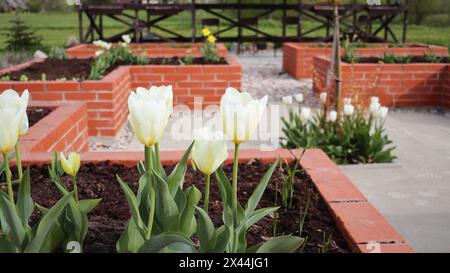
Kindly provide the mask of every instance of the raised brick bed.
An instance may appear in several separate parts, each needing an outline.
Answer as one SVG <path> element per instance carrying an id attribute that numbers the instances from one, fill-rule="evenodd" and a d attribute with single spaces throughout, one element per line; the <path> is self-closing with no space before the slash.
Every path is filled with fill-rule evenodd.
<path id="1" fill-rule="evenodd" d="M 131 89 L 140 86 L 148 88 L 153 85 L 172 85 L 174 93 L 174 105 L 184 104 L 190 107 L 194 107 L 194 97 L 201 101 L 203 106 L 219 104 L 220 98 L 227 87 L 241 88 L 241 66 L 232 56 L 225 56 L 228 64 L 220 65 L 191 65 L 181 66 L 163 65 L 121 66 L 113 71 L 100 80 L 70 81 L 34 81 L 22 82 L 6 81 L 0 82 L 0 90 L 11 88 L 19 92 L 29 89 L 33 101 L 52 101 L 56 102 L 75 101 L 83 101 L 87 102 L 89 136 L 98 136 L 114 137 L 119 133 L 126 120 L 127 114 L 127 98 Z M 8 73 L 11 69 L 0 71 L 0 75 Z"/>
<path id="2" fill-rule="evenodd" d="M 300 163 L 310 177 L 326 203 L 340 231 L 350 247 L 356 252 L 415 252 L 407 243 L 403 238 L 376 209 L 367 200 L 362 194 L 342 172 L 327 156 L 323 151 L 316 149 L 307 150 Z M 84 163 L 96 163 L 108 161 L 127 166 L 136 166 L 138 160 L 143 160 L 143 153 L 139 152 L 90 152 L 80 155 Z M 239 158 L 241 163 L 246 163 L 255 159 L 260 160 L 264 163 L 274 162 L 278 157 L 293 161 L 292 154 L 287 150 L 264 151 L 254 150 L 241 150 Z M 51 155 L 47 153 L 24 154 L 24 163 L 29 165 L 34 164 L 38 165 L 48 163 Z M 161 155 L 162 164 L 171 165 L 178 162 L 185 151 L 163 151 Z M 231 150 L 226 164 L 230 164 L 232 160 L 232 154 Z M 301 151 L 295 150 L 296 157 L 300 157 Z"/>
<path id="3" fill-rule="evenodd" d="M 146 44 L 131 44 L 132 51 L 139 55 L 145 53 L 150 58 L 168 58 L 178 56 L 178 57 L 183 56 L 191 55 L 194 57 L 201 57 L 201 50 L 200 50 L 203 45 L 202 43 L 179 43 L 175 44 L 167 43 L 148 43 Z M 92 44 L 81 44 L 65 50 L 69 58 L 91 58 L 95 57 L 96 47 Z M 226 47 L 220 43 L 216 45 L 216 49 L 219 56 L 223 57 L 227 56 L 228 52 Z"/>
<path id="4" fill-rule="evenodd" d="M 449 107 L 449 93 L 448 84 L 450 76 L 448 64 L 419 63 L 405 64 L 375 64 L 361 63 L 353 64 L 343 63 L 341 76 L 342 86 L 342 98 L 356 96 L 363 102 L 368 103 L 371 96 L 379 96 L 381 104 L 391 107 Z M 313 86 L 315 93 L 326 91 L 334 90 L 333 81 L 330 86 L 326 86 L 327 71 L 331 60 L 324 56 L 314 57 L 314 69 L 316 73 L 313 79 Z M 333 92 L 330 97 L 334 97 Z"/>
<path id="5" fill-rule="evenodd" d="M 313 79 L 313 60 L 314 56 L 331 56 L 332 53 L 331 44 L 315 43 L 285 43 L 283 46 L 283 70 L 296 79 Z M 386 53 L 405 56 L 408 55 L 422 55 L 426 53 L 442 56 L 448 56 L 448 49 L 445 47 L 421 44 L 409 44 L 404 47 L 389 47 L 388 44 L 379 43 L 375 44 L 370 44 L 371 47 L 367 48 L 356 48 L 355 51 L 360 56 L 381 56 Z M 341 53 L 343 53 L 344 49 L 341 49 Z"/>
<path id="6" fill-rule="evenodd" d="M 20 143 L 22 152 L 27 153 L 32 152 L 75 151 L 84 152 L 88 151 L 89 143 L 87 120 L 87 111 L 86 104 L 81 102 L 63 103 L 38 103 L 34 102 L 29 105 L 32 107 L 41 107 L 52 108 L 53 110 L 50 114 L 40 120 L 30 128 L 27 134 L 20 138 Z"/>

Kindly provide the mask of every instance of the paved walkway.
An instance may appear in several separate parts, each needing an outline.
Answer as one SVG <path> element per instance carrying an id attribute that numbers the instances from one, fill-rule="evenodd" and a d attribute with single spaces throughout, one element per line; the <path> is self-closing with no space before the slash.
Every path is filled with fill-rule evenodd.
<path id="1" fill-rule="evenodd" d="M 446 116 L 422 112 L 403 111 L 392 111 L 386 123 L 386 128 L 389 136 L 397 146 L 395 153 L 398 158 L 395 163 L 366 166 L 349 166 L 341 167 L 344 171 L 365 195 L 373 205 L 379 209 L 382 213 L 413 247 L 417 252 L 450 252 L 450 114 Z"/>

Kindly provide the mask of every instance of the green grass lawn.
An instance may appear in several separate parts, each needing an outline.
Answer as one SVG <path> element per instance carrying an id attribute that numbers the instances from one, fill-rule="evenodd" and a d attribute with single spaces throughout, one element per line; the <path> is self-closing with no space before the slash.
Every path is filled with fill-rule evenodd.
<path id="1" fill-rule="evenodd" d="M 36 33 L 43 37 L 43 44 L 50 46 L 64 46 L 69 36 L 74 36 L 78 38 L 78 18 L 76 12 L 48 12 L 46 13 L 30 13 L 20 15 L 24 20 L 35 29 Z M 417 42 L 440 45 L 446 46 L 450 48 L 450 26 L 435 27 L 410 25 L 408 33 L 408 42 Z M 187 36 L 191 33 L 189 12 L 184 12 L 178 16 L 162 22 L 160 24 Z M 260 29 L 269 33 L 281 35 L 281 30 L 280 23 L 276 20 L 265 20 L 260 23 Z M 104 18 L 104 30 L 106 36 L 113 34 L 126 29 L 124 26 L 108 18 Z M 1 13 L 0 16 L 0 49 L 3 49 L 5 45 L 5 37 L 3 34 L 5 29 L 14 15 Z M 296 31 L 295 25 L 288 28 L 288 35 L 295 35 Z M 393 25 L 398 34 L 401 38 L 401 25 Z M 313 27 L 313 23 L 306 21 L 304 27 L 306 29 Z M 323 35 L 324 30 L 321 32 L 314 33 L 314 35 Z M 202 18 L 203 14 L 199 11 L 198 18 Z M 84 23 L 87 27 L 87 20 L 85 17 Z M 235 34 L 230 32 L 221 35 Z M 201 26 L 199 24 L 197 30 L 200 31 Z M 157 34 L 162 32 L 155 31 Z M 234 28 L 233 32 L 237 32 Z"/>

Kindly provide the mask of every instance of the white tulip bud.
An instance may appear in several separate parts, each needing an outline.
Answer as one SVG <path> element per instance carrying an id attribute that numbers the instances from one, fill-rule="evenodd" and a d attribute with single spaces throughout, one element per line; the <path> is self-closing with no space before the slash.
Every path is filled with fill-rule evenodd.
<path id="1" fill-rule="evenodd" d="M 295 97 L 296 102 L 301 103 L 303 102 L 304 98 L 302 93 L 298 93 L 300 94 L 296 94 Z"/>
<path id="2" fill-rule="evenodd" d="M 345 106 L 344 104 L 344 115 L 351 116 L 349 115 L 353 115 L 354 111 L 354 106 L 350 104 L 346 104 Z"/>
<path id="3" fill-rule="evenodd" d="M 337 118 L 337 112 L 333 110 L 329 112 L 327 117 L 327 121 L 330 122 L 334 122 L 332 123 L 336 122 Z"/>
<path id="4" fill-rule="evenodd" d="M 322 92 L 321 94 L 320 92 L 319 98 L 320 96 L 320 101 L 322 104 L 326 104 L 327 98 L 327 94 L 326 92 Z"/>
<path id="5" fill-rule="evenodd" d="M 292 96 L 283 96 L 282 98 L 282 102 L 287 105 L 291 105 L 293 104 L 293 100 Z"/>

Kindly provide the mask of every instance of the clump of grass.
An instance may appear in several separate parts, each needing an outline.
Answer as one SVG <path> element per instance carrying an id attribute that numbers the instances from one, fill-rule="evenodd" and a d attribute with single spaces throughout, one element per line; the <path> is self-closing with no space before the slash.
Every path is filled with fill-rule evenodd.
<path id="1" fill-rule="evenodd" d="M 412 59 L 411 56 L 400 56 L 392 54 L 386 53 L 385 53 L 381 59 L 382 62 L 388 64 L 410 64 Z"/>

